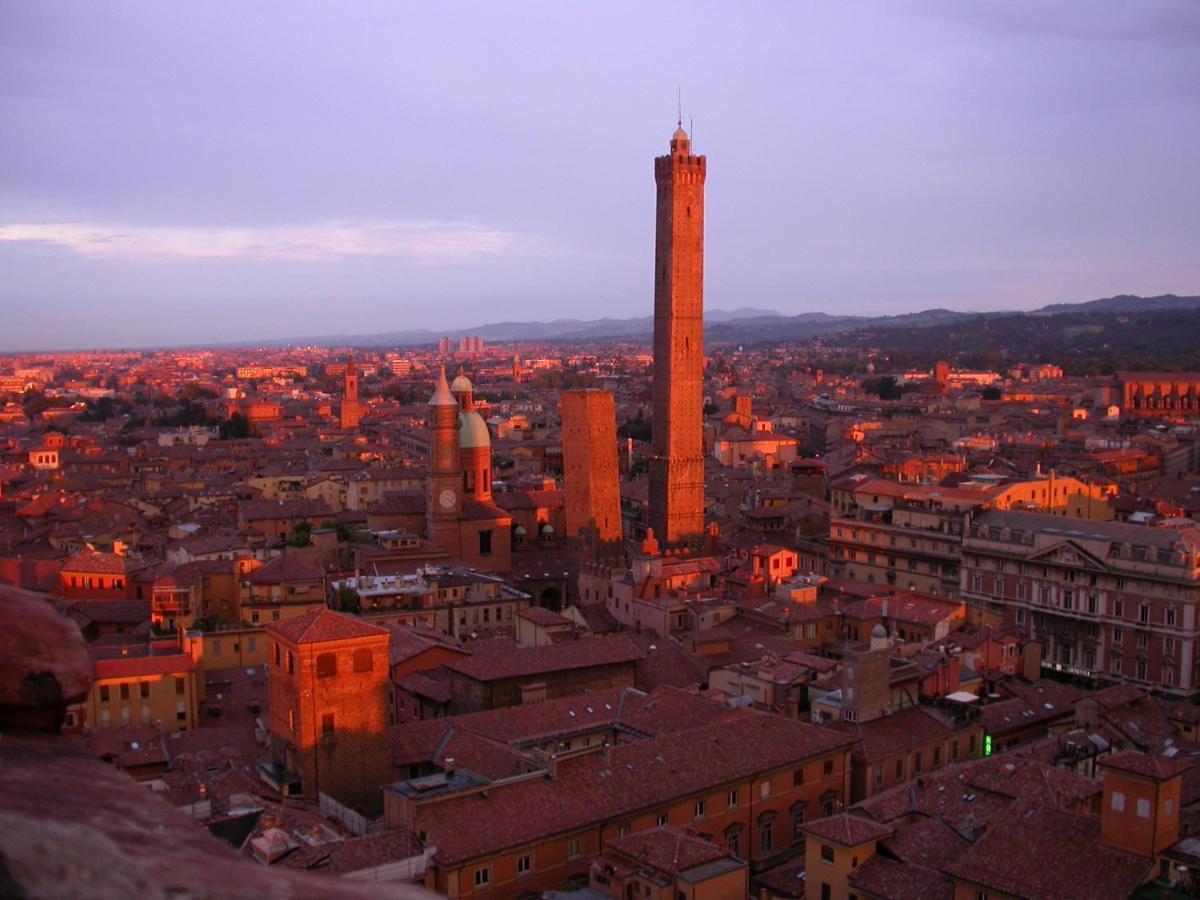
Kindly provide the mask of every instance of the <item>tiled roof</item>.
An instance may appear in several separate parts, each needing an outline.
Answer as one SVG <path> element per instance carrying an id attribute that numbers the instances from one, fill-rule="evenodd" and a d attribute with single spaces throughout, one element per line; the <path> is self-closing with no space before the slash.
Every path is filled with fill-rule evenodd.
<path id="1" fill-rule="evenodd" d="M 302 557 L 291 555 L 285 555 L 272 559 L 243 577 L 244 581 L 254 584 L 268 584 L 292 581 L 310 581 L 324 579 L 324 573 L 321 569 Z"/>
<path id="2" fill-rule="evenodd" d="M 671 826 L 661 826 L 608 841 L 607 846 L 615 852 L 662 873 L 675 875 L 684 870 L 719 859 L 726 855 L 724 850 L 715 843 L 690 835 L 681 829 Z"/>
<path id="3" fill-rule="evenodd" d="M 125 557 L 116 554 L 87 550 L 72 557 L 63 563 L 61 571 L 67 573 L 104 574 L 124 575 L 127 570 L 127 562 Z"/>
<path id="4" fill-rule="evenodd" d="M 136 656 L 94 660 L 95 678 L 100 679 L 131 677 L 140 677 L 152 675 L 166 675 L 189 672 L 195 670 L 195 661 L 188 655 L 179 653 L 159 656 Z"/>
<path id="5" fill-rule="evenodd" d="M 313 643 L 379 636 L 387 637 L 390 633 L 384 628 L 364 622 L 352 616 L 326 609 L 318 609 L 285 621 L 268 623 L 266 630 L 292 643 Z"/>
<path id="6" fill-rule="evenodd" d="M 1193 760 L 1185 758 L 1169 758 L 1150 755 L 1134 751 L 1127 751 L 1100 761 L 1104 768 L 1128 773 L 1159 781 L 1171 779 L 1182 774 L 1193 766 Z"/>
<path id="7" fill-rule="evenodd" d="M 954 894 L 954 887 L 951 879 L 936 869 L 923 865 L 902 862 L 877 854 L 851 873 L 848 880 L 850 887 L 868 896 L 898 900 L 951 900 Z"/>
<path id="8" fill-rule="evenodd" d="M 1100 817 L 1045 807 L 1005 817 L 959 859 L 944 868 L 948 874 L 1012 896 L 1037 900 L 1090 900 L 1094 898 L 1127 897 L 1141 884 L 1154 861 L 1103 846 L 1100 842 Z"/>
<path id="9" fill-rule="evenodd" d="M 445 665 L 453 671 L 478 681 L 493 681 L 588 667 L 635 662 L 643 658 L 642 652 L 623 634 L 609 637 L 595 638 L 560 644 L 551 644 L 532 648 L 521 647 L 449 662 Z"/>
<path id="10" fill-rule="evenodd" d="M 891 829 L 868 819 L 848 813 L 843 813 L 805 824 L 802 829 L 808 834 L 820 839 L 830 841 L 844 847 L 854 847 L 872 840 L 878 840 L 890 834 Z"/>
<path id="11" fill-rule="evenodd" d="M 783 768 L 846 746 L 846 740 L 827 729 L 774 716 L 743 711 L 742 715 L 687 731 L 611 747 L 606 758 L 597 753 L 559 766 L 557 779 L 534 779 L 491 789 L 487 793 L 462 796 L 423 809 L 419 817 L 429 845 L 438 847 L 437 860 L 451 865 L 601 821 L 659 807 L 676 798 L 711 789 L 765 771 Z M 462 822 L 473 822 L 474 828 L 462 828 Z"/>
<path id="12" fill-rule="evenodd" d="M 955 734 L 958 730 L 921 708 L 910 708 L 891 715 L 863 723 L 838 722 L 828 725 L 856 739 L 853 753 L 855 760 L 869 764 L 873 761 Z"/>

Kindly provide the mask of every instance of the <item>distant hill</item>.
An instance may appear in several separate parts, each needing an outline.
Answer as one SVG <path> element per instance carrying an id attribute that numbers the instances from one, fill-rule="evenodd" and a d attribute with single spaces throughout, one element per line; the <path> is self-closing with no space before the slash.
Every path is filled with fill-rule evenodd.
<path id="1" fill-rule="evenodd" d="M 706 339 L 715 343 L 755 343 L 795 340 L 863 330 L 895 332 L 938 327 L 999 317 L 1036 321 L 1062 315 L 1119 314 L 1200 310 L 1200 296 L 1164 295 L 1144 298 L 1126 294 L 1084 302 L 1052 304 L 1030 312 L 965 312 L 939 308 L 889 316 L 868 317 L 811 312 L 788 316 L 773 310 L 745 307 L 733 310 L 706 309 Z M 466 328 L 441 330 L 419 329 L 361 334 L 328 334 L 224 345 L 229 346 L 323 346 L 394 347 L 430 345 L 442 337 L 458 338 L 476 334 L 491 342 L 528 341 L 567 342 L 650 338 L 653 328 L 652 315 L 634 318 L 570 319 L 524 322 L 512 321 L 494 322 Z"/>
<path id="2" fill-rule="evenodd" d="M 1068 312 L 1086 312 L 1090 311 L 1119 313 L 1142 312 L 1154 310 L 1193 309 L 1200 308 L 1200 296 L 1179 296 L 1171 294 L 1152 297 L 1141 297 L 1134 295 L 1121 295 L 1075 304 L 1060 303 L 1043 307 L 1036 312 L 1054 314 Z"/>

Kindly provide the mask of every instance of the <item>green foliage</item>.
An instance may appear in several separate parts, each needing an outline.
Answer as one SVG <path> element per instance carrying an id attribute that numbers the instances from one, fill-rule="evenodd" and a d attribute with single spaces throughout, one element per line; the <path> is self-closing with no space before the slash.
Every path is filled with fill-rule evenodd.
<path id="1" fill-rule="evenodd" d="M 256 430 L 247 417 L 242 412 L 234 412 L 227 421 L 220 423 L 220 438 L 225 439 L 242 439 L 257 436 Z"/>
<path id="2" fill-rule="evenodd" d="M 359 595 L 355 590 L 348 587 L 341 587 L 337 594 L 337 608 L 341 611 L 346 613 L 357 614 L 361 612 L 361 600 Z"/>
<path id="3" fill-rule="evenodd" d="M 312 525 L 307 522 L 300 522 L 295 526 L 292 536 L 287 543 L 291 546 L 299 548 L 307 547 L 311 545 L 311 539 Z"/>
<path id="4" fill-rule="evenodd" d="M 635 415 L 618 427 L 618 436 L 622 438 L 631 438 L 642 441 L 650 441 L 651 437 L 652 427 L 650 420 L 645 417 L 643 410 L 639 408 Z"/>

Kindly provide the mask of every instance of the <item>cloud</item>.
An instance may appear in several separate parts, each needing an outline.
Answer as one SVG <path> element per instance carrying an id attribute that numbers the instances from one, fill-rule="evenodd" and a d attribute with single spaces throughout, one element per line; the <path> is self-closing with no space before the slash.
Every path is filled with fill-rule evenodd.
<path id="1" fill-rule="evenodd" d="M 91 258 L 183 259 L 228 258 L 313 261 L 351 257 L 401 257 L 416 260 L 439 261 L 500 254 L 512 248 L 516 236 L 508 231 L 462 222 L 418 221 L 332 221 L 300 225 L 248 227 L 140 226 L 78 222 L 0 224 L 0 241 L 50 243 Z"/>

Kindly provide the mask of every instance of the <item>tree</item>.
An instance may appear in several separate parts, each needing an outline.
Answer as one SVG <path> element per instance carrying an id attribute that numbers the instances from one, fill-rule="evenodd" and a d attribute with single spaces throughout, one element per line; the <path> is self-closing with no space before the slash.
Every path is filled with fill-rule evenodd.
<path id="1" fill-rule="evenodd" d="M 361 599 L 358 593 L 354 589 L 347 587 L 341 587 L 338 591 L 336 599 L 339 610 L 346 613 L 357 614 L 361 612 Z"/>
<path id="2" fill-rule="evenodd" d="M 244 439 L 255 435 L 255 430 L 247 417 L 242 412 L 234 412 L 227 421 L 220 425 L 221 439 Z"/>

